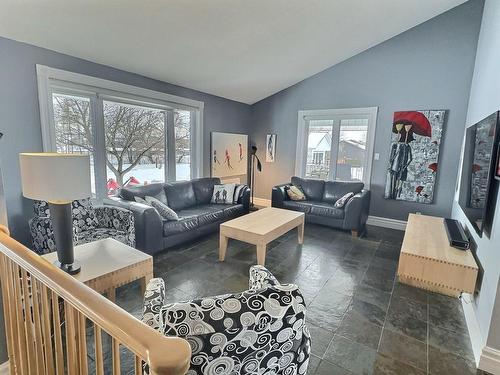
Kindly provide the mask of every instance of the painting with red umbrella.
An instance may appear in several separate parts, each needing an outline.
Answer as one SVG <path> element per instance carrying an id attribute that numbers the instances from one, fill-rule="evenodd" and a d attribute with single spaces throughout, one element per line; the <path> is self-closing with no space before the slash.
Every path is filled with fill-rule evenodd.
<path id="1" fill-rule="evenodd" d="M 395 112 L 392 127 L 392 137 L 387 174 L 387 179 L 385 191 L 385 198 L 390 199 L 410 201 L 429 204 L 433 202 L 434 190 L 437 175 L 439 168 L 439 152 L 446 114 L 446 110 L 425 110 L 423 111 L 403 111 Z"/>

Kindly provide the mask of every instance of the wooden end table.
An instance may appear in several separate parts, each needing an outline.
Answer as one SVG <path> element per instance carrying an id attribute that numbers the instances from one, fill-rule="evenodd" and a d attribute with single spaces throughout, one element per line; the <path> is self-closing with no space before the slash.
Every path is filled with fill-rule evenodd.
<path id="1" fill-rule="evenodd" d="M 260 266 L 265 264 L 265 260 L 267 244 L 281 236 L 294 228 L 298 228 L 298 243 L 303 245 L 304 233 L 304 213 L 272 207 L 268 207 L 237 218 L 226 222 L 220 225 L 219 261 L 224 261 L 228 243 L 228 239 L 231 238 L 256 245 L 257 249 L 257 262 Z"/>
<path id="2" fill-rule="evenodd" d="M 143 295 L 148 281 L 153 277 L 153 257 L 111 238 L 100 240 L 76 246 L 75 249 L 75 258 L 81 265 L 81 271 L 73 276 L 78 280 L 100 293 L 106 293 L 109 299 L 114 302 L 116 288 L 136 280 L 141 280 L 141 290 Z M 52 263 L 57 260 L 57 253 L 55 252 L 41 256 Z"/>

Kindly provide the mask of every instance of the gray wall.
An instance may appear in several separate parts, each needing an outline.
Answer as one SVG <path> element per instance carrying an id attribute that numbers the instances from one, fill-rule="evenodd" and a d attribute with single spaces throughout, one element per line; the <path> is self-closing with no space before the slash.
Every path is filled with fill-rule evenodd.
<path id="1" fill-rule="evenodd" d="M 500 64 L 500 7 L 499 0 L 486 0 L 480 33 L 467 115 L 466 126 L 470 126 L 494 112 L 500 109 L 500 77 L 498 68 Z M 453 217 L 468 226 L 478 247 L 477 254 L 484 271 L 483 281 L 479 295 L 475 299 L 473 306 L 482 336 L 479 341 L 500 351 L 500 291 L 498 287 L 500 272 L 500 199 L 497 199 L 491 237 L 485 237 L 479 238 L 466 218 L 459 206 L 456 199 L 453 204 Z"/>
<path id="2" fill-rule="evenodd" d="M 31 201 L 22 198 L 21 194 L 18 153 L 25 151 L 42 151 L 42 142 L 38 102 L 35 63 L 123 83 L 198 100 L 205 102 L 204 117 L 204 149 L 207 157 L 204 161 L 204 172 L 207 177 L 210 173 L 209 163 L 210 131 L 228 131 L 245 133 L 250 125 L 251 108 L 247 105 L 162 82 L 44 49 L 0 37 L 0 129 L 4 134 L 0 147 L 0 158 L 2 162 L 10 230 L 15 238 L 26 243 L 28 236 L 27 221 L 31 214 Z"/>
<path id="3" fill-rule="evenodd" d="M 375 152 L 380 153 L 380 160 L 373 163 L 371 186 L 372 196 L 370 215 L 406 220 L 408 213 L 418 211 L 428 214 L 446 216 L 450 215 L 464 124 L 482 8 L 482 1 L 471 1 L 412 29 L 259 102 L 253 106 L 253 127 L 250 138 L 264 151 L 265 133 L 277 133 L 276 163 L 264 163 L 262 173 L 257 176 L 256 196 L 269 199 L 272 185 L 289 181 L 294 172 L 297 126 L 297 114 L 298 110 L 365 107 L 379 106 L 375 145 Z M 449 114 L 441 150 L 435 202 L 431 205 L 385 200 L 383 196 L 393 111 L 412 109 L 448 109 Z M 259 152 L 262 160 L 265 153 Z"/>

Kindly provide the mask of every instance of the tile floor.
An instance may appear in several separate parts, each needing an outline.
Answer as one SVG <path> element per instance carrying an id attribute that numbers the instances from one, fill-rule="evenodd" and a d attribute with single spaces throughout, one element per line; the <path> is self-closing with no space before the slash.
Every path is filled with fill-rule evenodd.
<path id="1" fill-rule="evenodd" d="M 299 285 L 308 304 L 307 321 L 312 337 L 312 356 L 308 371 L 309 375 L 364 374 L 430 374 L 437 375 L 476 374 L 473 356 L 460 301 L 399 284 L 395 277 L 403 232 L 369 226 L 366 238 L 351 238 L 350 234 L 315 225 L 307 225 L 304 245 L 298 246 L 296 240 L 296 232 L 291 232 L 271 244 L 267 253 L 266 266 L 282 282 L 293 282 Z M 248 269 L 255 261 L 255 248 L 247 244 L 230 239 L 226 262 L 218 262 L 218 236 L 214 234 L 195 242 L 166 251 L 154 257 L 155 276 L 166 280 L 167 300 L 171 302 L 224 293 L 242 291 L 248 287 Z M 118 289 L 118 304 L 140 318 L 142 297 L 136 284 Z"/>

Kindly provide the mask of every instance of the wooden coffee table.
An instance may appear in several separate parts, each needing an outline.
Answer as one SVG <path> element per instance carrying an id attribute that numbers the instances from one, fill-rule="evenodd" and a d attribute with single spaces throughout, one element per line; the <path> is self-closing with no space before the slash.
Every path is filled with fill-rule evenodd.
<path id="1" fill-rule="evenodd" d="M 268 243 L 276 239 L 294 228 L 298 228 L 298 243 L 303 245 L 304 231 L 304 213 L 276 208 L 272 207 L 268 207 L 226 222 L 220 225 L 220 237 L 219 260 L 224 261 L 228 243 L 228 239 L 231 238 L 256 245 L 257 249 L 257 262 L 260 266 L 265 264 L 266 248 Z"/>
<path id="2" fill-rule="evenodd" d="M 141 288 L 142 294 L 144 294 L 146 285 L 153 276 L 153 257 L 133 248 L 114 239 L 109 238 L 75 246 L 75 260 L 79 262 L 81 266 L 81 271 L 73 276 L 78 280 L 100 293 L 106 293 L 109 299 L 114 302 L 116 288 L 136 280 L 141 280 Z M 42 256 L 50 262 L 57 260 L 57 253 L 53 252 Z"/>

